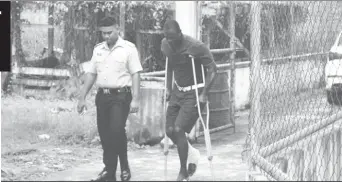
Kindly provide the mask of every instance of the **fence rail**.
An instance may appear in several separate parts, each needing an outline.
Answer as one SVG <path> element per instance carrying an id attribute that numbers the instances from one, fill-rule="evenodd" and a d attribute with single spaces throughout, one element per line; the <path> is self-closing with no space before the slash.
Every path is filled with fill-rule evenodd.
<path id="1" fill-rule="evenodd" d="M 306 58 L 314 56 L 328 56 L 328 52 L 322 52 L 318 53 L 313 53 L 298 55 L 275 58 L 262 59 L 262 64 L 270 64 L 275 63 L 279 64 L 279 62 L 283 62 L 283 63 L 287 62 L 296 61 L 300 62 L 301 61 L 306 61 L 308 60 L 302 58 Z M 243 62 L 236 62 L 235 64 L 235 68 L 247 68 L 251 66 L 251 61 L 245 61 Z M 155 72 L 143 73 L 140 75 L 145 76 L 163 76 L 165 75 L 165 71 L 157 71 Z M 232 67 L 231 63 L 226 63 L 222 64 L 219 64 L 216 66 L 220 69 L 219 70 L 229 69 L 227 70 L 232 69 Z"/>

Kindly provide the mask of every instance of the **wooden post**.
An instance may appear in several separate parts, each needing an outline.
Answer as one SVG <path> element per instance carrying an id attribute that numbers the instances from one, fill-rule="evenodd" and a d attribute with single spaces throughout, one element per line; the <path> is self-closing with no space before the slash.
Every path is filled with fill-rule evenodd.
<path id="1" fill-rule="evenodd" d="M 79 56 L 76 60 L 77 64 L 79 64 L 83 61 L 85 60 L 85 30 L 76 30 L 77 33 L 78 31 L 79 42 L 80 43 L 79 46 Z"/>
<path id="2" fill-rule="evenodd" d="M 210 36 L 211 32 L 211 28 L 209 26 L 208 30 L 207 28 L 205 32 L 206 38 L 206 42 L 205 43 L 210 50 L 210 40 L 211 42 Z"/>
<path id="3" fill-rule="evenodd" d="M 54 52 L 53 53 L 54 49 L 54 27 L 49 27 L 48 30 L 48 57 L 52 56 Z M 51 26 L 55 25 L 54 24 L 54 20 L 53 16 L 54 12 L 54 4 L 50 2 L 49 1 L 48 14 L 48 24 Z"/>
<path id="4" fill-rule="evenodd" d="M 197 32 L 197 36 L 196 36 L 199 41 L 200 39 L 203 43 L 202 36 L 202 15 L 201 17 L 202 11 L 201 12 L 202 7 L 201 9 L 202 5 L 201 7 L 201 1 L 200 1 L 196 3 L 197 8 L 196 9 L 196 15 L 195 19 L 196 17 L 197 27 L 196 25 Z"/>
<path id="5" fill-rule="evenodd" d="M 233 125 L 234 125 L 233 129 L 235 134 L 235 70 L 235 59 L 236 51 L 233 51 L 230 55 L 231 64 L 230 77 L 230 107 L 231 105 L 230 112 L 230 119 Z M 235 44 L 236 40 L 232 37 L 235 37 L 235 23 L 236 11 L 235 13 L 236 6 L 234 2 L 232 2 L 230 6 L 230 11 L 229 9 L 230 15 L 229 25 L 230 33 L 232 36 L 230 39 L 230 48 L 235 49 Z"/>
<path id="6" fill-rule="evenodd" d="M 12 1 L 11 4 L 11 11 L 13 12 L 12 16 L 13 22 L 13 29 L 14 27 L 13 34 L 14 41 L 15 55 L 15 59 L 14 59 L 17 63 L 18 66 L 21 66 L 26 63 L 25 58 L 23 51 L 22 44 L 22 36 L 21 29 L 22 31 L 21 23 L 20 18 L 21 20 L 21 12 L 23 7 L 23 3 L 20 1 Z"/>
<path id="7" fill-rule="evenodd" d="M 290 24 L 290 30 L 291 32 L 290 37 L 291 35 L 290 40 L 290 48 L 291 50 L 290 55 L 296 55 L 295 50 L 296 52 L 296 48 L 294 42 L 295 38 L 294 40 L 294 34 L 295 36 L 294 31 L 294 6 L 292 5 L 290 5 L 290 19 L 291 17 Z"/>
<path id="8" fill-rule="evenodd" d="M 122 34 L 121 35 L 124 40 L 125 38 L 125 1 L 121 1 L 120 6 L 120 26 Z"/>
<path id="9" fill-rule="evenodd" d="M 272 58 L 273 57 L 275 56 L 273 55 L 272 56 L 272 52 L 274 54 L 274 50 L 275 51 L 276 51 L 275 44 L 276 46 L 275 41 L 275 37 L 274 30 L 275 32 L 274 21 L 274 11 L 273 9 L 271 10 L 267 13 L 267 16 L 269 20 L 269 32 L 270 30 L 269 35 L 269 40 L 270 44 L 269 42 L 268 56 Z"/>
<path id="10" fill-rule="evenodd" d="M 142 41 L 142 39 L 141 41 L 142 37 L 140 31 L 141 27 L 139 23 L 139 20 L 135 20 L 135 26 L 134 30 L 135 28 L 136 38 L 136 46 L 139 51 L 143 50 Z M 142 52 L 141 53 L 140 51 L 139 56 L 141 63 L 143 63 Z"/>
<path id="11" fill-rule="evenodd" d="M 250 139 L 251 151 L 250 156 L 252 157 L 256 155 L 258 150 L 257 141 L 258 141 L 256 136 L 260 131 L 257 126 L 259 122 L 260 116 L 260 104 L 261 88 L 260 77 L 259 73 L 261 68 L 261 61 L 260 57 L 261 47 L 261 20 L 260 22 L 261 3 L 257 1 L 253 1 L 251 7 L 251 14 L 252 16 L 250 29 L 251 35 L 251 76 L 250 74 L 252 82 L 251 87 L 251 111 L 250 116 L 251 114 L 250 121 Z M 251 159 L 249 159 L 249 172 L 253 171 L 255 167 L 254 166 Z"/>

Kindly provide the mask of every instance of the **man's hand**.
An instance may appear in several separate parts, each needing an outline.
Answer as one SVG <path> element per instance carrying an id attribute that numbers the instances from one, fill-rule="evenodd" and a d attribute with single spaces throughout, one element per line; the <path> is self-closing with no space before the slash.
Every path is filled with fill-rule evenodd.
<path id="1" fill-rule="evenodd" d="M 204 104 L 208 102 L 208 100 L 207 93 L 203 91 L 199 96 L 199 102 L 200 104 Z"/>
<path id="2" fill-rule="evenodd" d="M 166 101 L 169 101 L 170 99 L 171 93 L 170 95 L 170 90 L 166 89 L 166 99 L 165 97 Z"/>
<path id="3" fill-rule="evenodd" d="M 87 109 L 86 105 L 86 101 L 84 99 L 80 99 L 78 102 L 77 109 L 78 113 L 81 114 Z"/>
<path id="4" fill-rule="evenodd" d="M 139 110 L 139 101 L 137 99 L 133 99 L 130 105 L 130 113 L 137 113 Z"/>

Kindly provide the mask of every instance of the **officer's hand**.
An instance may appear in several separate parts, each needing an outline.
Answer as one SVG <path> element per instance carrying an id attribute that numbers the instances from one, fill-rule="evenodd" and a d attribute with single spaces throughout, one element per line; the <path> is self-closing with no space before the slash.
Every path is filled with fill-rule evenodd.
<path id="1" fill-rule="evenodd" d="M 80 99 L 78 102 L 77 108 L 77 112 L 80 114 L 81 114 L 87 109 L 86 105 L 86 101 L 84 99 Z"/>
<path id="2" fill-rule="evenodd" d="M 137 113 L 139 110 L 139 101 L 135 99 L 133 99 L 130 105 L 130 113 Z"/>

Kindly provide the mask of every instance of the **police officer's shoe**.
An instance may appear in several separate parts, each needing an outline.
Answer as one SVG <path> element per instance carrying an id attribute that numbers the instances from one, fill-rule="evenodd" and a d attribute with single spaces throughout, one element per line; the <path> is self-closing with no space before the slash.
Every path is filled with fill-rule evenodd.
<path id="1" fill-rule="evenodd" d="M 93 181 L 116 181 L 116 178 L 114 170 L 110 170 L 105 167 L 99 174 L 96 179 L 90 180 Z"/>
<path id="2" fill-rule="evenodd" d="M 122 181 L 129 181 L 131 177 L 131 173 L 129 168 L 128 168 L 124 170 L 123 170 L 120 176 Z"/>

